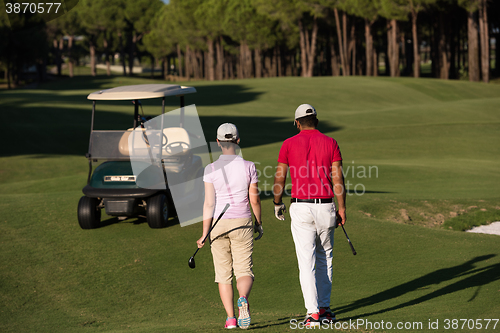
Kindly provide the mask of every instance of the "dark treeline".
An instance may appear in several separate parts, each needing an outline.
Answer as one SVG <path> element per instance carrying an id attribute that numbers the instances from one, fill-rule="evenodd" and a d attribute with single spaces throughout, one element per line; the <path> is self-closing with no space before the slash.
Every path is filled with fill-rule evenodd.
<path id="1" fill-rule="evenodd" d="M 96 63 L 106 64 L 107 72 L 111 76 L 111 65 L 120 66 L 124 75 L 133 75 L 134 63 L 152 67 L 161 64 L 163 78 L 174 80 L 202 79 L 219 80 L 238 78 L 289 76 L 366 75 L 410 76 L 417 77 L 422 76 L 421 63 L 431 64 L 428 76 L 444 79 L 465 79 L 488 82 L 491 76 L 500 76 L 500 52 L 496 52 L 500 36 L 500 1 L 496 0 L 171 0 L 168 5 L 159 0 L 80 0 L 76 7 L 57 19 L 44 23 L 34 13 L 7 17 L 3 11 L 0 15 L 0 67 L 10 87 L 18 85 L 26 68 L 36 66 L 39 81 L 45 81 L 47 65 L 54 66 L 54 75 L 61 75 L 63 66 L 67 66 L 70 77 L 82 59 L 88 59 L 92 75 L 96 75 Z"/>

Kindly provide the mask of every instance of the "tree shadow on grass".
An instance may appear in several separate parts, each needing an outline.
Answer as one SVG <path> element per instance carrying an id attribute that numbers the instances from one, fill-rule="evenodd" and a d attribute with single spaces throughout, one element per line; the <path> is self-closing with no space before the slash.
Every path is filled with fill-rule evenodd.
<path id="1" fill-rule="evenodd" d="M 89 145 L 91 110 L 86 111 L 78 109 L 72 110 L 61 110 L 45 108 L 36 108 L 31 110 L 27 110 L 25 114 L 19 115 L 21 119 L 4 128 L 0 134 L 0 140 L 11 143 L 0 150 L 0 157 L 24 155 L 79 155 L 84 157 Z M 231 116 L 199 116 L 200 122 L 204 132 L 207 143 L 215 141 L 217 128 L 221 123 L 232 122 L 238 127 L 241 138 L 241 148 L 246 148 L 280 142 L 297 133 L 295 129 L 289 124 L 288 120 L 280 117 L 256 117 L 240 114 L 235 114 Z M 133 126 L 133 113 L 127 114 L 103 111 L 96 115 L 96 129 L 117 130 L 125 130 Z M 341 129 L 325 122 L 320 124 L 319 129 L 325 133 L 330 133 Z"/>
<path id="2" fill-rule="evenodd" d="M 124 78 L 122 83 L 114 77 L 90 77 L 69 78 L 41 85 L 39 89 L 0 91 L 0 117 L 10 120 L 0 133 L 0 140 L 11 143 L 0 150 L 0 157 L 23 155 L 79 155 L 84 156 L 88 149 L 90 129 L 92 102 L 87 99 L 88 93 L 116 86 L 141 83 Z M 297 133 L 292 123 L 292 114 L 286 117 L 258 117 L 233 111 L 230 115 L 221 116 L 201 115 L 200 120 L 207 142 L 215 141 L 216 131 L 219 125 L 226 122 L 234 122 L 239 129 L 243 148 L 280 142 Z M 196 86 L 198 93 L 186 95 L 186 105 L 209 106 L 224 106 L 252 102 L 264 93 L 252 90 L 243 84 L 224 84 Z M 125 130 L 133 126 L 133 107 L 131 101 L 97 101 L 95 129 L 118 130 Z M 142 100 L 145 115 L 155 117 L 161 113 L 161 99 Z M 341 128 L 330 125 L 328 121 L 320 121 L 318 130 L 328 134 Z M 165 99 L 167 112 L 179 107 L 179 98 L 173 96 Z M 146 79 L 143 83 L 152 83 Z"/>
<path id="3" fill-rule="evenodd" d="M 476 268 L 476 263 L 493 258 L 495 254 L 487 255 L 476 257 L 460 265 L 437 270 L 418 278 L 376 294 L 356 301 L 348 305 L 335 309 L 337 314 L 349 312 L 377 304 L 382 302 L 400 297 L 410 292 L 425 288 L 431 285 L 435 285 L 458 278 L 462 279 L 430 293 L 412 300 L 376 311 L 364 313 L 353 317 L 342 319 L 345 320 L 361 318 L 375 315 L 395 310 L 414 305 L 442 296 L 473 287 L 481 288 L 482 286 L 494 281 L 500 280 L 500 264 L 495 264 L 480 268 Z M 468 301 L 473 301 L 479 291 L 477 289 L 475 293 Z"/>

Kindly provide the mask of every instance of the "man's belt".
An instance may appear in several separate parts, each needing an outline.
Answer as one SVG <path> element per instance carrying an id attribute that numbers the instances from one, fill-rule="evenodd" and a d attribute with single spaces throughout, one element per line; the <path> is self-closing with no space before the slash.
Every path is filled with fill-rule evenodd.
<path id="1" fill-rule="evenodd" d="M 321 198 L 313 199 L 302 199 L 292 198 L 291 201 L 291 203 L 301 203 L 299 202 L 306 203 L 311 203 L 320 204 L 327 203 L 331 203 L 333 202 L 333 198 L 327 198 L 319 199 Z"/>

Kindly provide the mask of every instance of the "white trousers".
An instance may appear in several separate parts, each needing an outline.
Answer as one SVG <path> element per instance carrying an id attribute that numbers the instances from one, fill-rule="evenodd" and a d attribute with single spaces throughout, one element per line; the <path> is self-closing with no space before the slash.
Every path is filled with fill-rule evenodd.
<path id="1" fill-rule="evenodd" d="M 307 203 L 292 203 L 290 207 L 291 225 L 292 234 L 295 245 L 299 269 L 299 278 L 307 313 L 314 313 L 319 312 L 319 307 L 330 307 L 330 302 L 333 270 L 332 266 L 334 235 L 336 215 L 336 208 L 334 203 L 321 204 Z"/>

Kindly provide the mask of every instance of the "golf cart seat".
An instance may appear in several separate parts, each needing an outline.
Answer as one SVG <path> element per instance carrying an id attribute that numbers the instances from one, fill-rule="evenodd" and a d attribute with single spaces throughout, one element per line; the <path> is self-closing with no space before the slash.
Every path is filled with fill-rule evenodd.
<path id="1" fill-rule="evenodd" d="M 164 136 L 163 140 L 164 142 L 166 136 L 166 144 L 162 150 L 162 157 L 167 158 L 171 156 L 182 157 L 190 155 L 190 148 L 191 146 L 188 132 L 184 128 L 178 127 L 172 127 L 163 129 Z M 129 141 L 130 136 L 135 129 L 131 128 L 124 132 L 119 142 L 119 152 L 125 156 L 130 156 Z M 136 157 L 149 157 L 148 146 L 143 139 L 137 139 L 133 144 L 133 155 Z M 137 138 L 141 136 L 136 136 Z M 143 133 L 144 129 L 142 129 Z"/>

